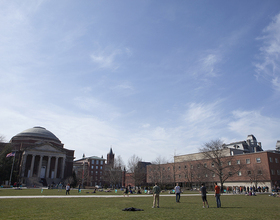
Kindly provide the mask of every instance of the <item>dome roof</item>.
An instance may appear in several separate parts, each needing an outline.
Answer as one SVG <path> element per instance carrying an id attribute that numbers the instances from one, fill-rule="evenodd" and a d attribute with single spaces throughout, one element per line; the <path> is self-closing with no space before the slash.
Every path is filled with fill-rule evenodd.
<path id="1" fill-rule="evenodd" d="M 26 130 L 25 130 L 18 134 L 13 137 L 12 139 L 27 138 L 32 138 L 45 140 L 54 141 L 60 143 L 62 142 L 51 132 L 42 127 L 34 127 Z"/>

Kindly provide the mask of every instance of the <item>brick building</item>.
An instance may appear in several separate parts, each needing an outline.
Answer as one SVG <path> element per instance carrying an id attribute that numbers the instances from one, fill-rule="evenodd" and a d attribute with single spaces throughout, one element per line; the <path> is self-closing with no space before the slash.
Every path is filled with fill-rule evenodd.
<path id="1" fill-rule="evenodd" d="M 236 187 L 243 186 L 268 186 L 270 190 L 276 185 L 280 185 L 280 153 L 279 149 L 280 141 L 277 142 L 276 146 L 276 150 L 268 151 L 262 151 L 261 144 L 257 142 L 253 135 L 248 135 L 247 141 L 237 142 L 225 145 L 222 151 L 223 156 L 220 161 L 222 176 L 224 182 L 224 186 Z M 163 185 L 174 185 L 177 181 L 183 186 L 190 188 L 198 188 L 203 181 L 209 187 L 213 187 L 214 182 L 220 182 L 220 178 L 217 174 L 217 165 L 213 160 L 205 158 L 203 153 L 197 153 L 195 154 L 189 154 L 174 157 L 174 162 L 165 164 L 153 164 L 147 166 L 147 182 L 150 184 L 157 182 Z"/>
<path id="2" fill-rule="evenodd" d="M 93 156 L 89 157 L 85 157 L 85 155 L 84 154 L 82 159 L 75 160 L 73 166 L 73 170 L 75 171 L 78 182 L 78 184 L 80 184 L 83 186 L 93 186 L 100 185 L 100 186 L 104 184 L 104 178 L 105 162 L 106 160 L 102 157 Z"/>

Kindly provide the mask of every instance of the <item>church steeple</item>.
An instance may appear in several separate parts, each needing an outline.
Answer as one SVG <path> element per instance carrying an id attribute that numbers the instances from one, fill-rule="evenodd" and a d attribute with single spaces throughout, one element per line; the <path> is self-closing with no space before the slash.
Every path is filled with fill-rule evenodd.
<path id="1" fill-rule="evenodd" d="M 111 166 L 112 168 L 114 165 L 114 154 L 112 150 L 112 146 L 110 149 L 110 151 L 107 155 L 107 164 Z"/>

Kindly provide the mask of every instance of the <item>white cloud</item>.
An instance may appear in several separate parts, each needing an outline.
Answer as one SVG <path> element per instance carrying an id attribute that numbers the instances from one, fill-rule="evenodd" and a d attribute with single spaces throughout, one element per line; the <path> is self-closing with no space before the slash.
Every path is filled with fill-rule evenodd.
<path id="1" fill-rule="evenodd" d="M 145 124 L 144 125 L 143 123 L 142 128 L 146 128 L 150 127 L 150 124 L 148 123 Z"/>
<path id="2" fill-rule="evenodd" d="M 120 90 L 118 89 L 123 90 L 134 90 L 134 89 L 130 82 L 126 81 L 125 82 L 121 82 L 123 83 L 116 85 L 118 86 L 116 86 L 111 89 L 115 89 Z"/>
<path id="3" fill-rule="evenodd" d="M 277 140 L 277 137 L 279 137 L 279 129 L 280 119 L 278 118 L 273 118 L 262 115 L 259 111 L 242 111 L 238 110 L 232 112 L 233 116 L 234 116 L 234 120 L 229 123 L 229 130 L 242 136 L 251 134 L 255 135 L 258 140 L 265 143 L 265 146 L 262 147 L 266 149 L 266 150 L 275 148 L 275 144 Z"/>
<path id="4" fill-rule="evenodd" d="M 99 68 L 102 68 L 115 70 L 119 68 L 120 64 L 120 62 L 116 61 L 119 59 L 117 58 L 122 56 L 120 55 L 131 56 L 132 53 L 130 49 L 129 48 L 117 49 L 112 49 L 109 47 L 108 47 L 102 50 L 100 49 L 93 52 L 90 56 L 92 61 L 97 64 Z"/>
<path id="5" fill-rule="evenodd" d="M 263 30 L 264 34 L 262 37 L 256 39 L 263 41 L 263 45 L 264 46 L 260 47 L 260 52 L 261 52 L 259 56 L 262 61 L 258 63 L 255 63 L 256 70 L 257 74 L 256 77 L 262 76 L 263 77 L 271 82 L 273 86 L 276 90 L 280 91 L 279 83 L 278 82 L 278 78 L 280 75 L 280 14 L 278 14 L 278 15 L 274 17 L 273 21 Z"/>

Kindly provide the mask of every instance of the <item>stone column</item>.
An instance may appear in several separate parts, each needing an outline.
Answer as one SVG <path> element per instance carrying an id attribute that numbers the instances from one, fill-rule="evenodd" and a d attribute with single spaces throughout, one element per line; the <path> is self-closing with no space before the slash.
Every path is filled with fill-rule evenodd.
<path id="1" fill-rule="evenodd" d="M 30 177 L 33 177 L 33 172 L 34 168 L 35 156 L 37 155 L 32 155 L 31 167 L 30 172 Z"/>
<path id="2" fill-rule="evenodd" d="M 62 165 L 61 170 L 61 178 L 64 178 L 64 174 L 65 164 L 65 157 L 63 157 Z"/>
<path id="3" fill-rule="evenodd" d="M 22 163 L 21 172 L 21 177 L 24 177 L 25 170 L 26 164 L 26 159 L 28 155 L 24 154 L 23 155 Z"/>
<path id="4" fill-rule="evenodd" d="M 51 156 L 48 156 L 47 170 L 46 177 L 47 178 L 49 178 L 50 166 L 51 160 Z"/>
<path id="5" fill-rule="evenodd" d="M 41 172 L 42 162 L 43 156 L 40 155 L 40 160 L 38 168 L 38 172 L 37 177 L 40 177 Z"/>
<path id="6" fill-rule="evenodd" d="M 57 174 L 58 162 L 58 157 L 56 157 L 55 164 L 54 177 L 55 178 L 57 178 Z"/>

